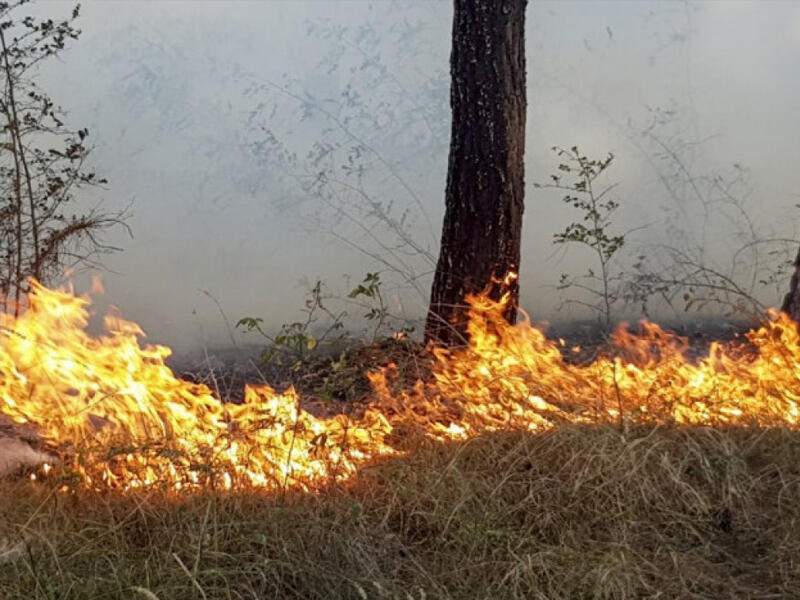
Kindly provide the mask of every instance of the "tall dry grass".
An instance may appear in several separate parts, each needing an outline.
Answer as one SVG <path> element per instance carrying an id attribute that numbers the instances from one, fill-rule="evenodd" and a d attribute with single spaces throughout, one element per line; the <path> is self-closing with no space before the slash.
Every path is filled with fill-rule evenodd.
<path id="1" fill-rule="evenodd" d="M 176 497 L 158 493 L 56 492 L 53 485 L 10 478 L 0 483 L 0 537 L 20 549 L 0 566 L 0 599 L 289 599 L 423 599 L 738 598 L 765 599 L 800 597 L 800 434 L 782 430 L 687 428 L 649 428 L 623 432 L 611 427 L 564 426 L 540 435 L 513 433 L 484 436 L 465 443 L 424 446 L 404 457 L 367 467 L 353 482 L 312 495 L 214 492 Z"/>

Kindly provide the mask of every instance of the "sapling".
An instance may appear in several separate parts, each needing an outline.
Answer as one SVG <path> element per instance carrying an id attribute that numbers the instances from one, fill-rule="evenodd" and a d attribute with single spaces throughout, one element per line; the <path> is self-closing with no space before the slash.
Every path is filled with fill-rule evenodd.
<path id="1" fill-rule="evenodd" d="M 115 249 L 101 242 L 100 233 L 115 225 L 122 224 L 123 214 L 112 214 L 99 210 L 73 209 L 76 191 L 83 187 L 105 184 L 105 180 L 85 168 L 90 148 L 87 141 L 88 129 L 68 129 L 63 110 L 34 81 L 40 63 L 59 55 L 69 42 L 78 38 L 81 32 L 73 25 L 80 13 L 77 5 L 66 18 L 59 20 L 20 15 L 28 0 L 17 0 L 13 2 L 0 2 L 0 77 L 3 81 L 0 100 L 0 294 L 16 313 L 28 288 L 29 277 L 46 283 L 61 274 L 65 268 L 88 263 L 99 253 Z"/>
<path id="2" fill-rule="evenodd" d="M 619 207 L 619 203 L 608 195 L 617 185 L 609 185 L 598 191 L 595 187 L 596 180 L 609 168 L 614 158 L 610 152 L 605 159 L 591 159 L 581 153 L 576 145 L 568 150 L 557 147 L 551 148 L 563 161 L 558 166 L 558 170 L 566 175 L 557 174 L 551 175 L 551 182 L 544 184 L 535 183 L 534 187 L 556 189 L 566 191 L 563 201 L 582 213 L 582 218 L 567 225 L 562 232 L 554 234 L 553 243 L 558 244 L 574 243 L 588 247 L 596 255 L 597 269 L 589 268 L 586 274 L 577 276 L 560 275 L 558 290 L 578 289 L 588 294 L 590 300 L 568 299 L 566 303 L 577 304 L 588 308 L 598 314 L 608 332 L 611 326 L 612 308 L 620 297 L 613 284 L 619 278 L 611 273 L 611 261 L 625 243 L 625 235 L 611 235 L 612 216 Z M 571 179 L 564 181 L 565 175 Z"/>

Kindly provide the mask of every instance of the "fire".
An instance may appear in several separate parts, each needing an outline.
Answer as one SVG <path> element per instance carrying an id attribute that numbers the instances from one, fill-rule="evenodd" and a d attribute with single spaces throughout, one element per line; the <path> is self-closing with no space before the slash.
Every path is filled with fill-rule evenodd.
<path id="1" fill-rule="evenodd" d="M 375 399 L 360 416 L 317 417 L 303 409 L 293 389 L 280 394 L 266 386 L 247 386 L 243 404 L 222 403 L 208 387 L 178 379 L 164 363 L 171 350 L 159 345 L 141 346 L 142 331 L 137 325 L 112 314 L 105 319 L 106 333 L 95 338 L 86 332 L 89 298 L 64 290 L 50 290 L 34 282 L 22 315 L 0 314 L 0 412 L 16 422 L 34 426 L 41 437 L 65 459 L 55 472 L 74 475 L 83 486 L 127 489 L 155 485 L 177 490 L 189 487 L 311 489 L 352 476 L 363 465 L 379 457 L 400 454 L 414 436 L 438 440 L 464 439 L 486 432 L 518 428 L 537 432 L 564 422 L 719 424 L 796 427 L 800 418 L 800 339 L 796 326 L 782 313 L 747 335 L 747 345 L 713 343 L 707 357 L 694 361 L 687 357 L 688 341 L 647 322 L 636 335 L 623 328 L 615 333 L 607 351 L 589 365 L 566 362 L 560 348 L 527 320 L 513 327 L 502 319 L 504 304 L 481 296 L 471 297 L 470 347 L 459 350 L 436 349 L 432 381 L 418 383 L 411 389 L 395 390 L 393 368 L 371 373 Z"/>
<path id="2" fill-rule="evenodd" d="M 589 365 L 569 364 L 555 343 L 526 319 L 513 327 L 502 318 L 503 301 L 496 303 L 483 296 L 470 298 L 469 348 L 456 351 L 436 350 L 435 384 L 406 395 L 401 404 L 406 412 L 415 412 L 414 419 L 429 421 L 429 433 L 441 438 L 461 437 L 510 428 L 537 430 L 565 422 L 637 424 L 675 424 L 797 427 L 800 417 L 800 338 L 796 325 L 784 313 L 774 313 L 762 327 L 746 334 L 746 343 L 712 343 L 707 357 L 695 362 L 687 356 L 688 339 L 665 331 L 656 324 L 644 322 L 636 335 L 623 326 L 614 333 L 607 350 Z"/>
<path id="3" fill-rule="evenodd" d="M 75 459 L 65 466 L 74 470 L 86 485 L 129 488 L 165 483 L 174 488 L 203 485 L 226 488 L 252 486 L 269 488 L 306 487 L 331 478 L 350 475 L 367 458 L 393 452 L 382 440 L 391 428 L 381 414 L 368 410 L 357 424 L 343 415 L 323 420 L 301 410 L 293 390 L 279 395 L 266 386 L 249 387 L 242 405 L 222 404 L 207 387 L 177 379 L 164 362 L 171 350 L 162 346 L 140 346 L 141 328 L 116 316 L 105 317 L 106 335 L 95 338 L 86 334 L 89 298 L 49 289 L 33 282 L 27 310 L 17 319 L 7 314 L 0 317 L 3 336 L 0 345 L 0 411 L 18 423 L 34 425 L 43 439 Z"/>

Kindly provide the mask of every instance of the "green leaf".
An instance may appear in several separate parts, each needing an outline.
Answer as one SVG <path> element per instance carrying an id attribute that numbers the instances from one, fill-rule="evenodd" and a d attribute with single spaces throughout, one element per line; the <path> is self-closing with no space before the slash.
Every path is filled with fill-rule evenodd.
<path id="1" fill-rule="evenodd" d="M 236 323 L 236 327 L 245 327 L 249 331 L 256 329 L 263 323 L 263 319 L 259 318 L 247 317 L 243 317 Z"/>

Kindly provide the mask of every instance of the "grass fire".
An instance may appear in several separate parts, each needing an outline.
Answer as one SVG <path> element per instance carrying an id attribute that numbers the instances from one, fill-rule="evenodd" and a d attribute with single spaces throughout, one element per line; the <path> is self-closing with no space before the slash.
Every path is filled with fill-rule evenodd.
<path id="1" fill-rule="evenodd" d="M 798 8 L 790 3 L 708 3 L 530 2 L 526 0 L 448 0 L 444 2 L 98 2 L 79 4 L 0 1 L 0 491 L 0 600 L 256 600 L 479 600 L 800 599 L 800 259 L 794 164 L 799 49 Z M 291 284 L 305 288 L 297 306 Z"/>
<path id="2" fill-rule="evenodd" d="M 462 440 L 493 431 L 544 431 L 560 423 L 640 425 L 729 425 L 794 428 L 798 421 L 800 341 L 796 326 L 781 313 L 737 343 L 712 343 L 706 357 L 690 360 L 687 340 L 644 322 L 637 334 L 621 327 L 612 337 L 608 350 L 587 365 L 566 361 L 560 347 L 527 321 L 513 327 L 503 319 L 507 296 L 496 302 L 482 295 L 470 297 L 469 346 L 454 350 L 434 349 L 432 377 L 404 390 L 393 384 L 393 365 L 371 373 L 372 399 L 358 415 L 315 416 L 303 408 L 303 402 L 291 388 L 279 393 L 265 385 L 247 387 L 242 404 L 224 403 L 206 386 L 179 380 L 164 363 L 171 351 L 161 346 L 141 346 L 141 328 L 115 314 L 105 318 L 106 334 L 92 338 L 87 332 L 89 298 L 64 290 L 50 290 L 34 282 L 25 310 L 18 317 L 3 315 L 1 412 L 18 424 L 31 426 L 63 458 L 56 471 L 72 474 L 88 488 L 195 487 L 277 490 L 291 488 L 309 490 L 351 477 L 365 463 L 404 452 L 403 436 L 439 441 Z"/>
<path id="3" fill-rule="evenodd" d="M 207 387 L 177 378 L 165 364 L 168 348 L 142 345 L 142 330 L 117 315 L 106 316 L 104 335 L 87 334 L 90 297 L 35 285 L 20 316 L 3 315 L 1 413 L 21 426 L 30 426 L 60 460 L 21 478 L 7 476 L 0 486 L 0 585 L 10 599 L 37 588 L 36 598 L 142 597 L 146 598 L 313 597 L 370 598 L 490 598 L 792 597 L 800 578 L 795 561 L 800 518 L 800 438 L 797 434 L 798 333 L 794 324 L 781 314 L 735 343 L 712 343 L 706 356 L 689 357 L 687 340 L 645 322 L 635 334 L 622 327 L 594 361 L 564 359 L 575 351 L 524 321 L 513 327 L 503 317 L 504 301 L 470 297 L 469 346 L 458 350 L 435 349 L 429 378 L 404 386 L 393 365 L 371 373 L 372 401 L 350 415 L 313 416 L 291 389 L 278 393 L 264 385 L 247 388 L 242 404 L 224 403 Z"/>

